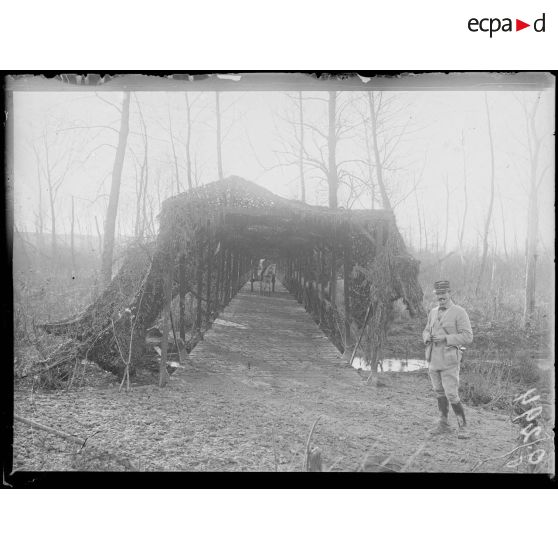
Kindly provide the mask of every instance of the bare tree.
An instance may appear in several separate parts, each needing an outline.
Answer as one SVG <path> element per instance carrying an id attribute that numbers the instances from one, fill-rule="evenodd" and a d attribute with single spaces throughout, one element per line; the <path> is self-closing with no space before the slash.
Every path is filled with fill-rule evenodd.
<path id="1" fill-rule="evenodd" d="M 274 149 L 273 152 L 277 158 L 278 162 L 274 165 L 268 166 L 262 163 L 250 138 L 249 134 L 247 134 L 247 139 L 253 155 L 259 165 L 265 173 L 277 168 L 282 167 L 296 166 L 298 169 L 298 180 L 300 184 L 300 200 L 306 203 L 307 197 L 305 163 L 306 152 L 305 147 L 305 135 L 304 98 L 300 90 L 297 95 L 288 92 L 284 95 L 291 101 L 292 105 L 285 108 L 285 114 L 279 114 L 273 113 L 274 119 L 277 118 L 289 126 L 290 130 L 289 134 L 284 134 L 275 124 L 275 128 L 277 141 L 281 144 L 281 149 Z"/>
<path id="2" fill-rule="evenodd" d="M 475 294 L 478 295 L 483 278 L 485 270 L 488 252 L 488 237 L 491 224 L 493 208 L 495 187 L 494 172 L 495 174 L 494 161 L 494 149 L 491 124 L 487 94 L 485 93 L 484 97 L 487 119 L 488 134 L 490 150 L 490 166 L 491 170 L 490 175 L 490 196 L 488 209 L 484 225 L 483 238 L 483 248 L 479 273 L 476 287 Z"/>
<path id="3" fill-rule="evenodd" d="M 445 223 L 445 229 L 443 245 L 442 249 L 444 256 L 447 252 L 447 246 L 449 223 L 449 215 L 450 195 L 448 177 L 447 173 L 446 173 L 444 182 L 445 186 L 446 198 Z"/>
<path id="4" fill-rule="evenodd" d="M 148 186 L 149 170 L 148 158 L 149 146 L 147 127 L 139 100 L 135 94 L 135 99 L 139 114 L 143 140 L 144 154 L 140 169 L 140 174 L 139 181 L 136 181 L 136 207 L 135 236 L 138 238 L 143 238 L 146 226 L 147 219 L 146 210 L 146 203 Z"/>
<path id="5" fill-rule="evenodd" d="M 304 125 L 303 102 L 302 91 L 298 91 L 298 96 L 299 120 L 300 127 L 299 128 L 300 133 L 299 142 L 299 174 L 301 193 L 301 201 L 306 203 L 306 192 L 304 170 Z"/>
<path id="6" fill-rule="evenodd" d="M 190 191 L 193 187 L 192 176 L 192 172 L 191 149 L 191 133 L 192 125 L 191 108 L 191 104 L 188 92 L 185 92 L 186 108 L 187 125 L 186 136 L 186 153 L 187 173 L 188 187 Z"/>
<path id="7" fill-rule="evenodd" d="M 104 230 L 104 241 L 101 268 L 101 280 L 104 285 L 108 284 L 112 277 L 112 267 L 114 248 L 116 216 L 117 216 L 122 173 L 129 129 L 129 115 L 130 93 L 124 91 L 121 111 L 121 121 L 117 148 L 113 168 L 111 186 Z"/>
<path id="8" fill-rule="evenodd" d="M 367 173 L 370 191 L 371 205 L 371 209 L 375 209 L 376 199 L 376 192 L 374 174 L 374 166 L 372 156 L 372 148 L 371 144 L 369 128 L 370 128 L 367 124 L 367 120 L 365 116 L 362 116 L 362 122 L 363 126 L 365 143 L 366 151 L 366 161 Z M 415 189 L 415 195 L 416 193 L 416 187 Z M 420 231 L 420 224 L 419 229 Z"/>
<path id="9" fill-rule="evenodd" d="M 463 187 L 464 197 L 463 214 L 460 226 L 458 233 L 458 240 L 461 263 L 464 265 L 464 261 L 463 241 L 466 225 L 466 221 L 468 209 L 467 175 L 466 159 L 465 142 L 464 132 L 462 129 L 461 140 L 462 149 L 463 157 Z"/>
<path id="10" fill-rule="evenodd" d="M 504 212 L 503 201 L 503 196 L 500 188 L 498 188 L 500 207 L 501 218 L 502 226 L 502 233 L 503 247 L 506 261 L 509 261 L 509 257 L 507 245 L 506 230 L 506 221 Z"/>
<path id="11" fill-rule="evenodd" d="M 328 98 L 328 135 L 327 139 L 328 151 L 328 167 L 327 171 L 328 179 L 329 203 L 329 207 L 333 209 L 337 208 L 338 204 L 337 196 L 338 184 L 338 172 L 336 158 L 337 133 L 336 126 L 336 110 L 337 92 L 333 91 L 329 91 Z"/>
<path id="12" fill-rule="evenodd" d="M 74 207 L 74 196 L 71 196 L 71 251 L 72 271 L 72 275 L 75 275 L 76 268 L 75 261 L 74 232 L 75 216 Z"/>
<path id="13" fill-rule="evenodd" d="M 215 94 L 216 106 L 216 136 L 217 156 L 218 176 L 221 181 L 223 179 L 222 156 L 222 148 L 221 125 L 221 119 L 220 98 L 220 94 L 217 90 Z"/>
<path id="14" fill-rule="evenodd" d="M 37 176 L 38 198 L 38 209 L 36 215 L 36 231 L 38 234 L 38 238 L 39 246 L 42 247 L 44 226 L 43 218 L 42 195 L 42 187 L 43 189 L 41 174 L 41 164 L 40 157 L 35 144 L 31 144 L 35 155 L 37 168 Z"/>
<path id="15" fill-rule="evenodd" d="M 67 145 L 61 146 L 57 144 L 58 133 L 53 137 L 49 130 L 49 126 L 46 123 L 41 137 L 44 159 L 41 163 L 37 148 L 34 146 L 39 171 L 45 180 L 48 191 L 51 223 L 51 252 L 54 259 L 57 255 L 56 211 L 56 201 L 61 187 L 71 167 L 73 160 L 74 147 L 72 142 Z M 40 219 L 40 225 L 42 228 L 42 216 Z M 39 179 L 39 189 L 42 183 Z"/>
<path id="16" fill-rule="evenodd" d="M 357 160 L 339 160 L 337 153 L 338 146 L 341 141 L 348 139 L 348 133 L 359 124 L 351 121 L 346 115 L 347 109 L 352 103 L 352 99 L 347 97 L 341 102 L 340 93 L 335 91 L 329 91 L 327 98 L 311 97 L 307 99 L 327 103 L 327 133 L 317 125 L 307 121 L 303 122 L 303 127 L 310 132 L 310 139 L 313 145 L 313 151 L 312 155 L 305 144 L 301 144 L 304 155 L 304 161 L 307 166 L 316 170 L 320 173 L 323 182 L 324 177 L 327 184 L 329 208 L 338 208 L 339 187 L 342 183 L 350 189 L 354 184 L 354 174 L 347 171 L 345 166 Z M 317 138 L 326 144 L 317 142 Z M 324 151 L 327 150 L 327 161 Z"/>
<path id="17" fill-rule="evenodd" d="M 102 244 L 103 246 L 102 237 L 102 233 L 101 233 L 98 221 L 97 216 L 95 216 L 95 222 L 97 235 L 98 241 L 98 248 L 99 256 L 101 259 L 102 255 Z"/>
<path id="18" fill-rule="evenodd" d="M 422 250 L 422 231 L 421 212 L 419 204 L 419 200 L 417 190 L 417 185 L 415 182 L 414 189 L 415 199 L 418 224 L 419 236 L 419 243 L 418 252 L 420 253 Z"/>
<path id="19" fill-rule="evenodd" d="M 370 124 L 372 143 L 376 173 L 376 177 L 380 192 L 384 209 L 392 210 L 392 206 L 388 195 L 386 185 L 384 179 L 383 170 L 386 160 L 382 160 L 378 145 L 378 113 L 382 111 L 383 92 L 375 93 L 369 90 L 367 93 L 369 110 Z"/>
<path id="20" fill-rule="evenodd" d="M 532 319 L 535 308 L 536 284 L 536 272 L 538 252 L 538 194 L 540 185 L 548 168 L 540 169 L 540 152 L 544 134 L 537 131 L 537 114 L 541 98 L 541 92 L 529 108 L 527 101 L 522 101 L 522 108 L 524 113 L 529 160 L 529 182 L 527 228 L 526 251 L 525 290 L 524 310 L 522 322 L 524 327 L 528 326 Z"/>
<path id="21" fill-rule="evenodd" d="M 177 194 L 181 192 L 181 186 L 179 172 L 178 161 L 176 152 L 174 136 L 172 126 L 172 120 L 170 110 L 170 104 L 167 104 L 168 120 L 169 132 L 170 140 L 172 151 L 174 165 L 175 175 L 175 179 Z"/>

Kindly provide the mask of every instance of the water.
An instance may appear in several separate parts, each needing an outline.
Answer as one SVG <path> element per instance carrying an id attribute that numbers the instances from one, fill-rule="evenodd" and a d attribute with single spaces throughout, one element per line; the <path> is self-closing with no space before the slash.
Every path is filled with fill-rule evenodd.
<path id="1" fill-rule="evenodd" d="M 248 329 L 248 327 L 244 325 L 229 321 L 218 318 L 214 320 L 213 324 L 218 325 L 233 327 L 240 329 Z"/>
<path id="2" fill-rule="evenodd" d="M 378 372 L 415 372 L 420 370 L 424 370 L 428 368 L 428 364 L 425 360 L 415 359 L 395 359 L 391 358 L 382 360 L 378 365 Z M 352 366 L 357 369 L 361 369 L 367 371 L 371 370 L 370 365 L 366 364 L 360 357 L 355 357 L 353 361 Z"/>

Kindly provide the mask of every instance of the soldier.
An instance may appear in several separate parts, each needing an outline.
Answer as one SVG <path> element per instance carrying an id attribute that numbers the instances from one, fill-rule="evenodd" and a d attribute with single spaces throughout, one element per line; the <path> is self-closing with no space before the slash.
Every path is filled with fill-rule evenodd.
<path id="1" fill-rule="evenodd" d="M 428 316 L 427 324 L 423 332 L 423 339 L 426 346 L 426 358 L 429 364 L 429 373 L 433 389 L 437 397 L 440 414 L 440 421 L 432 433 L 439 434 L 450 431 L 448 416 L 450 402 L 456 416 L 458 424 L 458 438 L 469 438 L 464 410 L 458 394 L 459 380 L 459 370 L 463 347 L 461 346 L 472 343 L 473 337 L 470 321 L 466 311 L 452 301 L 449 281 L 437 281 L 434 286 L 434 291 L 439 305 L 432 309 Z"/>

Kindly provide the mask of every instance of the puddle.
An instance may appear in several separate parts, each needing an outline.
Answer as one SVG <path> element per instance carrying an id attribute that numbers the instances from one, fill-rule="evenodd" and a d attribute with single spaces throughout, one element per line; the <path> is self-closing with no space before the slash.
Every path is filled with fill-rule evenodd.
<path id="1" fill-rule="evenodd" d="M 214 320 L 213 324 L 226 326 L 239 328 L 240 329 L 248 329 L 248 327 L 244 325 L 229 321 L 217 318 L 218 319 Z"/>
<path id="2" fill-rule="evenodd" d="M 415 359 L 385 359 L 378 364 L 378 372 L 413 372 L 428 369 L 428 364 L 425 360 Z M 361 369 L 366 371 L 370 371 L 370 365 L 365 364 L 364 360 L 356 356 L 353 361 L 352 366 L 357 369 Z"/>

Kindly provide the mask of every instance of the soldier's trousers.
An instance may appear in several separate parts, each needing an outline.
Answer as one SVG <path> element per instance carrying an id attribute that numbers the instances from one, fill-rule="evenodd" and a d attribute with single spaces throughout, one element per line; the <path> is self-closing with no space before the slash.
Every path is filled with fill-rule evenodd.
<path id="1" fill-rule="evenodd" d="M 459 381 L 459 364 L 444 370 L 437 370 L 429 369 L 429 374 L 434 392 L 436 393 L 437 397 L 441 397 L 446 396 L 449 402 L 454 404 L 460 401 L 458 393 Z"/>

